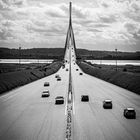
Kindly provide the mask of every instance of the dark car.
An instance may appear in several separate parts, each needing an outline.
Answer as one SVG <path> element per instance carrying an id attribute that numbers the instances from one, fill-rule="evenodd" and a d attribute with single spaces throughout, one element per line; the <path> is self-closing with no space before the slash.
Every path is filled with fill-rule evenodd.
<path id="1" fill-rule="evenodd" d="M 49 91 L 47 90 L 46 90 L 42 92 L 42 97 L 49 97 L 50 95 Z"/>
<path id="2" fill-rule="evenodd" d="M 44 85 L 45 86 L 49 86 L 50 85 L 49 82 L 45 82 Z"/>
<path id="3" fill-rule="evenodd" d="M 68 71 L 68 69 L 65 70 Z"/>
<path id="4" fill-rule="evenodd" d="M 112 109 L 112 101 L 110 100 L 104 100 L 103 103 L 103 108 L 106 109 Z"/>
<path id="5" fill-rule="evenodd" d="M 89 100 L 89 96 L 87 95 L 82 95 L 81 97 L 81 101 L 84 102 L 88 102 Z"/>
<path id="6" fill-rule="evenodd" d="M 59 77 L 58 76 L 57 81 L 61 81 L 61 77 Z"/>
<path id="7" fill-rule="evenodd" d="M 129 108 L 131 107 L 124 109 L 124 117 L 128 118 L 129 119 L 136 119 L 136 112 L 134 108 Z"/>
<path id="8" fill-rule="evenodd" d="M 79 75 L 83 75 L 83 73 L 79 73 Z"/>
<path id="9" fill-rule="evenodd" d="M 75 70 L 78 71 L 78 69 Z"/>
<path id="10" fill-rule="evenodd" d="M 64 97 L 62 96 L 57 96 L 55 99 L 55 104 L 64 104 Z"/>

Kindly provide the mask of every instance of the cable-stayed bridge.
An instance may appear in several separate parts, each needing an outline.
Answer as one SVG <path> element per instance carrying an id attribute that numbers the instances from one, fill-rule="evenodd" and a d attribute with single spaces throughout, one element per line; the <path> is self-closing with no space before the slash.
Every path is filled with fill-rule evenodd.
<path id="1" fill-rule="evenodd" d="M 76 63 L 76 44 L 73 30 L 72 25 L 72 3 L 70 3 L 69 25 L 66 38 L 65 49 L 65 53 L 64 58 L 65 68 L 61 68 L 57 73 L 34 82 L 31 83 L 13 90 L 2 96 L 0 96 L 0 140 L 67 140 L 133 140 L 140 140 L 140 134 L 139 132 L 140 128 L 140 97 L 137 95 L 129 91 L 104 81 L 88 75 L 82 72 Z M 137 112 L 137 118 L 132 120 L 126 119 L 123 115 L 123 110 L 127 107 L 134 107 Z M 111 99 L 113 103 L 113 108 L 108 110 L 103 108 L 103 101 L 106 99 Z M 64 104 L 58 105 L 55 104 L 55 98 L 58 96 L 64 96 Z M 42 98 L 41 95 L 44 90 L 50 90 L 50 96 L 46 98 Z M 89 102 L 81 102 L 81 95 L 89 95 Z M 58 73 L 61 78 L 61 81 L 57 81 L 55 77 Z M 44 82 L 49 82 L 50 86 L 44 88 Z M 79 73 L 83 73 L 84 75 L 79 75 Z"/>

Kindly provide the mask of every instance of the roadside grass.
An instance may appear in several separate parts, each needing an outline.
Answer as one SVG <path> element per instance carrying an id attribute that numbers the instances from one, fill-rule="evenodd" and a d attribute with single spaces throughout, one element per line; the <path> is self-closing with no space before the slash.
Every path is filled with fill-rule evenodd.
<path id="1" fill-rule="evenodd" d="M 58 71 L 62 65 L 62 63 L 60 62 L 55 62 L 49 65 L 45 65 L 41 66 L 41 65 L 36 67 L 32 67 L 36 65 L 33 65 L 31 68 L 31 64 L 27 69 L 27 65 L 22 66 L 22 70 L 21 68 L 20 70 L 16 68 L 17 64 L 16 66 L 15 64 L 15 71 L 5 72 L 0 74 L 0 94 L 1 94 L 14 88 L 27 84 L 31 82 L 42 78 L 46 76 L 48 76 Z M 12 71 L 14 66 L 12 64 Z M 26 69 L 23 69 L 24 68 Z"/>
<path id="2" fill-rule="evenodd" d="M 130 68 L 130 66 L 120 66 L 116 72 L 115 67 L 115 66 L 98 65 L 89 64 L 85 62 L 78 62 L 79 67 L 86 73 L 88 74 L 96 77 L 111 83 L 121 87 L 127 89 L 140 95 L 140 67 L 133 67 Z M 129 69 L 127 68 L 126 70 L 126 67 L 129 67 Z"/>
<path id="3" fill-rule="evenodd" d="M 3 73 L 12 72 L 28 69 L 33 69 L 45 67 L 49 65 L 50 64 L 41 63 L 37 64 L 39 63 L 35 63 L 23 64 L 9 63 L 0 63 L 0 74 Z"/>

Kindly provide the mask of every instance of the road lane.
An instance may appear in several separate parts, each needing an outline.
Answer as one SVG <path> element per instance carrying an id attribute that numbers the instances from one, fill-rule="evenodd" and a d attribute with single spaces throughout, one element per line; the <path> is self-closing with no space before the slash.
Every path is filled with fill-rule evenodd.
<path id="1" fill-rule="evenodd" d="M 94 140 L 92 139 L 99 140 L 132 140 L 139 140 L 140 136 L 139 132 L 140 128 L 140 115 L 139 117 L 140 111 L 140 96 L 137 95 L 129 91 L 104 81 L 88 75 L 84 73 L 84 74 L 80 76 L 78 72 L 81 72 L 80 68 L 76 65 L 72 65 L 73 69 L 72 73 L 74 89 L 75 103 L 74 127 L 74 139 L 79 140 Z M 130 106 L 135 108 L 137 113 L 137 116 L 136 120 L 129 120 L 123 117 L 123 109 L 126 107 L 130 107 Z M 111 110 L 107 110 L 103 109 L 102 105 L 102 101 L 106 99 L 111 99 L 113 102 L 113 109 Z M 81 95 L 85 95 L 83 94 L 88 94 L 89 96 L 89 103 L 84 103 L 80 101 L 81 97 Z M 78 67 L 79 71 L 74 70 Z"/>
<path id="2" fill-rule="evenodd" d="M 52 139 L 50 140 L 56 139 L 60 140 L 64 139 L 65 135 L 66 118 L 65 113 L 65 104 L 63 105 L 55 105 L 55 97 L 59 95 L 66 96 L 67 89 L 68 83 L 68 72 L 62 69 L 60 69 L 58 73 L 62 78 L 62 81 L 56 81 L 55 75 L 52 75 L 47 77 L 31 83 L 22 87 L 16 89 L 0 97 L 0 140 L 12 140 L 39 139 L 43 140 L 44 139 Z M 41 98 L 41 94 L 44 89 L 48 89 L 50 92 L 50 97 L 48 98 Z M 46 81 L 50 82 L 50 86 L 49 87 L 45 87 L 43 86 Z"/>
<path id="3" fill-rule="evenodd" d="M 80 68 L 76 65 L 72 65 L 72 74 L 74 101 L 73 128 L 73 139 L 76 140 L 119 140 L 139 140 L 140 136 L 139 132 L 140 126 L 140 97 L 137 95 L 124 89 L 88 75 L 84 73 L 81 77 L 78 72 L 81 72 Z M 61 95 L 65 97 L 65 103 L 68 90 L 68 71 L 65 70 L 68 68 L 68 63 L 65 69 L 61 69 L 57 73 L 62 77 L 62 81 L 56 81 L 55 74 L 39 80 L 29 84 L 16 89 L 0 97 L 0 140 L 16 140 L 25 139 L 30 140 L 34 139 L 43 140 L 51 140 L 55 139 L 60 140 L 65 139 L 66 121 L 65 108 L 66 104 L 62 105 L 55 105 L 55 96 Z M 123 108 L 130 106 L 135 107 L 137 114 L 136 120 L 129 120 L 123 117 Z M 102 101 L 106 99 L 111 99 L 113 102 L 113 110 L 107 110 L 103 109 L 102 105 Z M 41 98 L 41 94 L 44 89 L 49 89 L 51 96 L 48 98 Z M 81 102 L 81 95 L 88 94 L 89 96 L 89 103 L 85 103 Z M 50 82 L 50 87 L 44 87 L 43 85 L 46 81 Z M 79 71 L 75 71 L 78 67 Z"/>

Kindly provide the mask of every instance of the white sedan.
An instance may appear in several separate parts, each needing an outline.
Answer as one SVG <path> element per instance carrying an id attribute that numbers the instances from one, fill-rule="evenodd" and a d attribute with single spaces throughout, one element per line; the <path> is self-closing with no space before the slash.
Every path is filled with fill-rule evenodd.
<path id="1" fill-rule="evenodd" d="M 49 97 L 50 95 L 49 90 L 46 90 L 42 92 L 42 97 Z"/>

